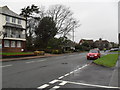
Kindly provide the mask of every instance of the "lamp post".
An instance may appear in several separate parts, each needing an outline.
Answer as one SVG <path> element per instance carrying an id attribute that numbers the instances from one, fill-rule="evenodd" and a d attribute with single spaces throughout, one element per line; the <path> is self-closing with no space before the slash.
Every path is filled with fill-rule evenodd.
<path id="1" fill-rule="evenodd" d="M 73 21 L 73 43 L 74 41 L 74 27 L 75 21 Z"/>

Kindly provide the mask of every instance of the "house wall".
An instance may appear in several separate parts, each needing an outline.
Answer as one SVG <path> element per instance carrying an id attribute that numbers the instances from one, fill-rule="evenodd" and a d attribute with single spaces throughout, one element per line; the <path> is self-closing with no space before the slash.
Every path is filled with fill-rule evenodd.
<path id="1" fill-rule="evenodd" d="M 20 36 L 20 38 L 16 37 L 18 38 L 14 37 L 16 38 L 12 37 L 5 37 L 3 41 L 3 35 L 0 35 L 0 40 L 2 40 L 2 51 L 5 52 L 21 52 L 22 48 L 23 49 L 25 50 L 25 46 L 26 40 L 25 38 L 21 38 Z M 15 24 L 20 25 L 25 29 L 26 28 L 26 21 L 22 19 L 15 17 L 13 17 L 17 20 L 16 21 L 15 23 L 12 22 L 12 16 L 8 16 L 10 17 L 10 19 L 9 23 L 11 23 Z M 2 27 L 6 24 L 7 21 L 6 20 L 6 15 L 0 14 L 0 31 L 5 31 L 5 28 Z M 11 43 L 11 41 L 15 41 L 16 45 L 15 47 L 4 47 L 4 40 L 9 40 Z M 21 47 L 17 47 L 17 41 L 21 41 Z M 21 20 L 21 24 L 18 24 L 18 19 Z M 26 35 L 25 34 L 25 30 L 24 31 L 23 29 L 22 34 Z"/>
<path id="2" fill-rule="evenodd" d="M 1 14 L 0 15 L 0 31 L 4 31 L 3 26 L 4 24 L 5 26 L 6 21 L 5 20 L 5 16 Z M 4 38 L 3 37 L 3 35 L 0 35 L 0 39 Z"/>
<path id="3" fill-rule="evenodd" d="M 4 47 L 4 40 L 2 40 L 3 47 L 2 50 L 4 52 L 21 52 L 23 48 L 24 51 L 25 49 L 25 41 L 21 41 L 21 47 L 17 47 L 17 41 L 15 41 L 15 47 L 10 47 L 12 46 L 8 47 Z M 9 40 L 11 44 L 11 41 L 13 41 L 13 40 Z"/>

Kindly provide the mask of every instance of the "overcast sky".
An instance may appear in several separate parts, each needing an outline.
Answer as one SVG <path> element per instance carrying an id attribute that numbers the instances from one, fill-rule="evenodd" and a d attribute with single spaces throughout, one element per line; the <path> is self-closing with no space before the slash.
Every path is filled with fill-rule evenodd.
<path id="1" fill-rule="evenodd" d="M 65 6 L 70 7 L 71 10 L 74 14 L 74 18 L 75 18 L 80 21 L 81 26 L 75 30 L 75 41 L 78 42 L 83 38 L 86 39 L 91 39 L 96 40 L 100 38 L 106 39 L 107 40 L 111 42 L 118 42 L 118 1 L 120 0 L 25 0 L 27 1 L 21 0 L 3 0 L 0 2 L 0 6 L 4 6 L 6 5 L 13 11 L 19 14 L 21 9 L 29 5 L 34 4 L 38 6 L 45 6 L 45 8 L 47 8 L 51 5 L 60 4 L 67 5 Z M 72 37 L 70 36 L 69 37 L 72 41 Z"/>

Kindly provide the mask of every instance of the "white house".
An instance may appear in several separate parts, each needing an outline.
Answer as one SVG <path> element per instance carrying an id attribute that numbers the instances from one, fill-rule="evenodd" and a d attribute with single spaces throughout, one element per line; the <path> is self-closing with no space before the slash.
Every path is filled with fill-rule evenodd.
<path id="1" fill-rule="evenodd" d="M 25 18 L 20 16 L 12 11 L 6 6 L 2 6 L 4 7 L 0 7 L 0 43 L 1 41 L 0 46 L 2 46 L 2 51 L 5 52 L 20 52 L 24 50 L 25 48 L 25 44 L 26 40 L 25 35 L 26 25 L 25 21 L 26 22 Z"/>

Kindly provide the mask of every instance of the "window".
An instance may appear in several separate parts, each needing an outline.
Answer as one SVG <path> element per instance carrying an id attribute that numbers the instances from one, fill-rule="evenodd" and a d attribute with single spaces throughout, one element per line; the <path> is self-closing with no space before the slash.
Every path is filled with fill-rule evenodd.
<path id="1" fill-rule="evenodd" d="M 8 40 L 4 40 L 4 47 L 10 47 L 10 41 Z"/>
<path id="2" fill-rule="evenodd" d="M 17 41 L 17 47 L 21 47 L 21 41 Z"/>
<path id="3" fill-rule="evenodd" d="M 19 18 L 18 20 L 18 24 L 21 24 L 21 20 Z"/>
<path id="4" fill-rule="evenodd" d="M 6 21 L 9 22 L 10 22 L 10 17 L 8 16 L 6 16 Z"/>
<path id="5" fill-rule="evenodd" d="M 11 47 L 15 47 L 15 41 L 11 41 Z"/>
<path id="6" fill-rule="evenodd" d="M 21 32 L 18 28 L 18 30 L 16 30 L 16 38 L 21 38 Z"/>
<path id="7" fill-rule="evenodd" d="M 12 29 L 11 32 L 11 37 L 16 38 L 16 36 L 15 29 Z"/>
<path id="8" fill-rule="evenodd" d="M 11 36 L 10 33 L 11 35 L 10 28 L 6 28 L 6 37 L 11 37 Z"/>
<path id="9" fill-rule="evenodd" d="M 12 21 L 14 23 L 16 23 L 16 20 L 13 16 Z"/>

